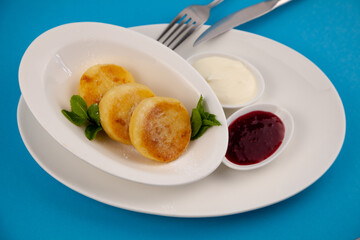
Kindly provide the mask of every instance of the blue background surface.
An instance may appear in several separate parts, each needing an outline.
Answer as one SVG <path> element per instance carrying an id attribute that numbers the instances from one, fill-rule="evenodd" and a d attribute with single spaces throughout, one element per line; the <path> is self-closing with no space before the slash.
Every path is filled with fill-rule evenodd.
<path id="1" fill-rule="evenodd" d="M 30 43 L 39 35 L 49 29 L 62 24 L 81 21 L 93 21 L 115 24 L 126 27 L 169 22 L 180 10 L 191 4 L 206 4 L 210 0 L 146 1 L 99 0 L 73 1 L 68 0 L 54 1 L 37 0 L 29 1 L 0 0 L 0 66 L 1 74 L 0 101 L 2 105 L 0 130 L 0 235 L 0 239 L 180 239 L 186 238 L 209 239 L 353 239 L 360 237 L 360 191 L 359 126 L 360 112 L 359 107 L 360 79 L 360 0 L 297 0 L 263 17 L 237 28 L 276 40 L 298 51 L 319 66 L 333 83 L 343 101 L 347 123 L 347 132 L 343 147 L 337 159 L 330 169 L 315 183 L 305 190 L 287 200 L 268 207 L 245 213 L 222 217 L 193 219 L 162 217 L 133 212 L 105 205 L 77 193 L 58 182 L 37 165 L 24 146 L 17 128 L 16 111 L 20 93 L 17 74 L 21 57 Z M 228 14 L 248 5 L 259 2 L 252 0 L 226 0 L 213 10 L 208 25 Z"/>

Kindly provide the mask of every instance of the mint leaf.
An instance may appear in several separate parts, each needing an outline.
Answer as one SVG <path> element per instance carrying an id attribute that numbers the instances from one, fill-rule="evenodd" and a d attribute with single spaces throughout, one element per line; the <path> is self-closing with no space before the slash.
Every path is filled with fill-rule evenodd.
<path id="1" fill-rule="evenodd" d="M 203 97 L 201 94 L 199 101 L 198 99 L 197 107 L 195 108 L 199 108 L 198 109 L 203 106 Z"/>
<path id="2" fill-rule="evenodd" d="M 87 111 L 88 115 L 89 116 L 91 121 L 93 121 L 97 126 L 101 126 L 100 121 L 99 112 L 99 108 L 97 103 L 93 104 L 89 107 Z"/>
<path id="3" fill-rule="evenodd" d="M 216 120 L 217 121 L 212 121 L 207 119 L 203 119 L 202 121 L 202 125 L 205 126 L 217 126 L 222 125 Z"/>
<path id="4" fill-rule="evenodd" d="M 212 126 L 205 126 L 203 125 L 195 136 L 191 137 L 191 140 L 193 140 L 197 139 L 203 135 L 206 131 L 207 129 L 211 127 Z"/>
<path id="5" fill-rule="evenodd" d="M 204 112 L 203 118 L 206 119 L 208 119 L 210 115 L 208 112 Z"/>
<path id="6" fill-rule="evenodd" d="M 212 121 L 216 120 L 217 122 L 216 117 L 214 114 L 208 114 L 210 115 L 206 118 Z"/>
<path id="7" fill-rule="evenodd" d="M 86 137 L 90 140 L 94 140 L 98 132 L 102 130 L 102 127 L 95 125 L 91 124 L 86 127 L 85 132 Z"/>
<path id="8" fill-rule="evenodd" d="M 191 122 L 191 130 L 192 128 L 191 136 L 191 140 L 193 140 L 197 139 L 203 135 L 206 131 L 208 129 L 213 126 L 219 126 L 222 124 L 217 120 L 215 115 L 205 111 L 203 104 L 204 99 L 202 95 L 201 95 L 196 107 L 196 108 L 192 109 Z"/>
<path id="9" fill-rule="evenodd" d="M 73 123 L 78 126 L 83 126 L 81 125 L 87 124 L 85 131 L 85 136 L 90 140 L 94 140 L 98 132 L 102 130 L 99 115 L 99 109 L 98 104 L 93 104 L 87 110 L 87 105 L 85 101 L 81 96 L 77 95 L 73 95 L 70 100 L 71 109 L 72 111 L 63 110 L 61 111 L 65 117 Z"/>
<path id="10" fill-rule="evenodd" d="M 65 117 L 73 123 L 78 126 L 80 126 L 84 125 L 87 121 L 87 119 L 85 119 L 72 112 L 70 112 L 66 110 L 63 110 L 61 111 Z"/>
<path id="11" fill-rule="evenodd" d="M 199 100 L 197 104 L 197 107 L 196 107 L 198 110 L 202 118 L 206 118 L 205 112 L 203 104 L 203 96 L 201 95 Z"/>
<path id="12" fill-rule="evenodd" d="M 213 114 L 209 114 L 209 115 L 206 120 L 210 121 L 211 123 L 212 121 L 213 126 L 220 126 L 221 124 L 217 119 L 216 121 L 216 116 Z"/>
<path id="13" fill-rule="evenodd" d="M 80 117 L 84 119 L 88 119 L 87 110 L 87 105 L 85 101 L 81 96 L 77 95 L 73 95 L 70 100 L 71 109 L 73 113 L 74 113 Z"/>
<path id="14" fill-rule="evenodd" d="M 202 123 L 201 115 L 200 114 L 197 108 L 193 108 L 195 109 L 192 109 L 191 122 L 191 137 L 195 136 L 201 127 Z"/>

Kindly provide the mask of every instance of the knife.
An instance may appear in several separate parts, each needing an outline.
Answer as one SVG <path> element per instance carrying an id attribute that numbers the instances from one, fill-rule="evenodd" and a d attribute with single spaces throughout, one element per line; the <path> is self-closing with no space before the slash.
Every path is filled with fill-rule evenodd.
<path id="1" fill-rule="evenodd" d="M 268 1 L 261 2 L 238 11 L 232 14 L 225 17 L 217 22 L 211 26 L 198 37 L 194 43 L 193 47 L 194 46 L 213 38 L 232 29 L 233 28 L 257 18 L 264 15 L 277 8 L 293 0 L 266 0 Z"/>

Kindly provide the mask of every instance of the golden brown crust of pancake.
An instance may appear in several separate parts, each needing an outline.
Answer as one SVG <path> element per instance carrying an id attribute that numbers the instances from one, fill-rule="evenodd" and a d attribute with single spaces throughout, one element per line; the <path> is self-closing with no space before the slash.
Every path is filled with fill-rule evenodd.
<path id="1" fill-rule="evenodd" d="M 143 99 L 155 96 L 155 94 L 147 87 L 141 84 L 135 83 L 126 83 L 112 88 L 106 93 L 100 102 L 99 107 L 100 120 L 104 130 L 110 138 L 116 141 L 126 144 L 131 144 L 129 133 L 129 125 L 132 113 L 135 108 Z"/>
<path id="2" fill-rule="evenodd" d="M 99 103 L 104 94 L 110 89 L 115 86 L 125 83 L 135 82 L 133 76 L 123 67 L 112 64 L 98 64 L 91 67 L 85 71 L 80 80 L 79 89 L 79 95 L 84 98 L 88 106 L 89 106 L 95 103 Z"/>
<path id="3" fill-rule="evenodd" d="M 144 99 L 136 108 L 133 113 L 130 122 L 130 138 L 135 148 L 144 156 L 151 159 L 162 162 L 169 162 L 178 158 L 186 148 L 190 140 L 191 130 L 190 117 L 185 107 L 177 99 L 164 97 L 154 97 L 152 98 Z"/>

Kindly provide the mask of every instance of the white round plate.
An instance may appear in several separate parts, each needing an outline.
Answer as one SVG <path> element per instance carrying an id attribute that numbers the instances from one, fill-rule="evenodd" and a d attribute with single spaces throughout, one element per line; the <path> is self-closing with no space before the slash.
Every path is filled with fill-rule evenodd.
<path id="1" fill-rule="evenodd" d="M 22 59 L 19 70 L 19 81 L 22 94 L 31 111 L 42 126 L 63 146 L 71 152 L 92 165 L 113 175 L 137 182 L 156 185 L 176 185 L 188 183 L 204 178 L 212 172 L 220 165 L 227 148 L 228 134 L 224 112 L 215 94 L 198 72 L 185 60 L 168 48 L 156 41 L 132 30 L 113 25 L 98 23 L 71 23 L 54 28 L 39 36 L 27 49 Z M 158 96 L 172 97 L 180 100 L 190 113 L 196 105 L 201 94 L 205 99 L 207 111 L 216 115 L 222 126 L 211 128 L 199 139 L 190 143 L 184 153 L 177 159 L 169 163 L 155 162 L 144 157 L 131 146 L 118 143 L 106 137 L 98 138 L 93 141 L 88 141 L 84 134 L 84 129 L 74 125 L 62 115 L 61 110 L 65 109 L 70 110 L 70 100 L 71 96 L 78 93 L 79 80 L 86 69 L 93 65 L 107 63 L 116 64 L 124 67 L 130 71 L 134 77 L 136 82 L 146 85 Z"/>
<path id="2" fill-rule="evenodd" d="M 345 134 L 345 116 L 342 103 L 335 89 L 329 80 L 316 66 L 303 56 L 287 47 L 264 37 L 236 30 L 231 31 L 218 38 L 192 49 L 191 45 L 195 39 L 206 27 L 178 49 L 179 54 L 185 58 L 199 52 L 212 50 L 235 54 L 253 63 L 263 74 L 267 87 L 260 102 L 280 105 L 288 110 L 294 118 L 295 129 L 292 140 L 277 160 L 261 168 L 250 171 L 237 171 L 222 165 L 209 176 L 199 181 L 185 185 L 165 187 L 145 185 L 128 181 L 115 177 L 89 165 L 64 149 L 41 128 L 21 99 L 18 110 L 18 121 L 20 132 L 27 147 L 34 158 L 47 172 L 62 183 L 80 193 L 107 204 L 130 210 L 160 215 L 187 217 L 201 217 L 226 215 L 243 212 L 270 205 L 285 199 L 305 189 L 322 176 L 335 160 L 342 146 Z M 165 25 L 150 25 L 133 28 L 154 38 L 164 29 Z"/>

